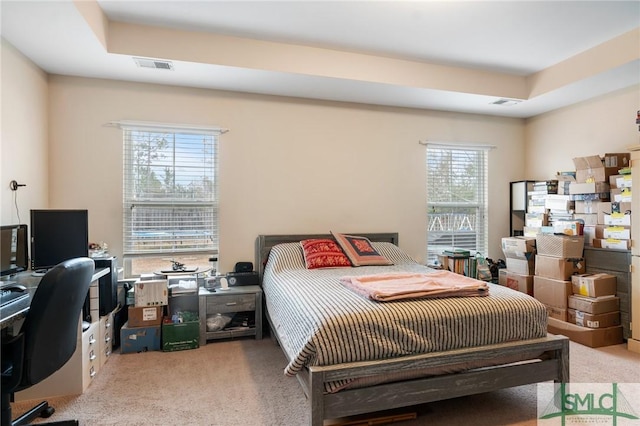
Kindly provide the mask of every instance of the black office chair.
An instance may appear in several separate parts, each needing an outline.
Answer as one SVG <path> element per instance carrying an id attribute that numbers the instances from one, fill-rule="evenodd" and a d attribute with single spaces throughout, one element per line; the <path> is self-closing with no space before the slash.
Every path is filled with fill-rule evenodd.
<path id="1" fill-rule="evenodd" d="M 92 259 L 83 257 L 64 261 L 47 272 L 42 278 L 33 296 L 28 313 L 20 330 L 16 336 L 2 342 L 1 421 L 2 426 L 27 424 L 37 417 L 49 417 L 56 410 L 44 401 L 12 422 L 11 404 L 14 393 L 37 384 L 57 371 L 69 360 L 76 349 L 80 316 L 92 279 L 95 267 Z M 77 421 L 55 423 L 60 424 L 78 425 Z"/>

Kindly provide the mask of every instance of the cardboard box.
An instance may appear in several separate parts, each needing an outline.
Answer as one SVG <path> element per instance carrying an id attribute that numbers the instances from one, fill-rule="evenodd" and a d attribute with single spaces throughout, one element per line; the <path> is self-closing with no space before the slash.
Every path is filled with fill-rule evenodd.
<path id="1" fill-rule="evenodd" d="M 129 306 L 128 309 L 128 323 L 130 327 L 144 327 L 158 325 L 162 323 L 164 306 L 141 307 Z"/>
<path id="2" fill-rule="evenodd" d="M 549 318 L 547 329 L 549 333 L 559 335 L 565 335 L 572 341 L 594 348 L 624 343 L 623 342 L 622 326 L 617 326 L 597 329 L 584 327 L 566 322 L 561 321 L 554 318 Z"/>
<path id="3" fill-rule="evenodd" d="M 596 228 L 595 238 L 600 239 L 631 239 L 631 228 L 627 226 L 617 226 L 597 225 Z"/>
<path id="4" fill-rule="evenodd" d="M 607 171 L 607 176 L 614 175 L 618 173 L 620 169 L 625 168 L 630 166 L 630 155 L 629 151 L 624 153 L 605 153 L 604 155 L 603 162 L 604 166 Z"/>
<path id="5" fill-rule="evenodd" d="M 596 225 L 597 225 L 598 221 L 598 217 L 597 213 L 574 213 L 573 217 L 577 221 L 579 221 L 585 225 L 583 226 Z M 584 232 L 584 226 L 583 228 L 583 234 Z"/>
<path id="6" fill-rule="evenodd" d="M 632 192 L 631 188 L 618 188 L 616 189 L 612 189 L 610 193 L 610 198 L 612 202 L 631 202 L 632 200 Z"/>
<path id="7" fill-rule="evenodd" d="M 144 327 L 129 327 L 128 321 L 121 327 L 120 334 L 120 349 L 122 354 L 129 353 L 134 353 L 160 350 L 161 346 L 161 326 L 159 325 Z"/>
<path id="8" fill-rule="evenodd" d="M 612 212 L 611 214 L 603 213 L 603 217 L 602 224 L 610 226 L 631 226 L 631 211 L 623 213 L 621 212 Z M 599 224 L 600 222 L 600 216 L 599 218 Z"/>
<path id="9" fill-rule="evenodd" d="M 506 269 L 499 269 L 499 284 L 510 288 L 527 294 L 533 297 L 533 275 L 523 275 L 515 273 Z"/>
<path id="10" fill-rule="evenodd" d="M 600 204 L 605 202 L 593 200 L 587 201 L 575 201 L 575 213 L 582 214 L 597 214 L 601 208 Z M 608 208 L 610 209 L 610 204 Z"/>
<path id="11" fill-rule="evenodd" d="M 166 352 L 171 351 L 177 351 L 199 348 L 199 331 L 200 329 L 199 320 L 190 321 L 179 323 L 165 322 L 171 320 L 165 317 L 165 321 L 162 324 L 162 350 Z"/>
<path id="12" fill-rule="evenodd" d="M 613 213 L 631 213 L 631 203 L 627 202 L 610 202 L 612 201 L 604 202 L 598 202 L 597 210 L 595 211 L 598 215 L 598 224 L 604 224 L 604 216 L 609 215 Z"/>
<path id="13" fill-rule="evenodd" d="M 591 297 L 597 297 L 610 295 L 615 296 L 617 291 L 617 277 L 614 275 L 603 273 L 598 273 L 596 274 L 586 274 L 574 275 L 571 277 L 573 294 Z"/>
<path id="14" fill-rule="evenodd" d="M 630 166 L 630 153 L 608 153 L 601 159 L 598 155 L 574 158 L 573 161 L 576 168 L 576 182 L 609 182 L 609 176 L 618 174 L 620 169 Z"/>
<path id="15" fill-rule="evenodd" d="M 620 325 L 621 319 L 620 312 L 616 311 L 600 314 L 590 314 L 572 309 L 568 309 L 567 314 L 567 321 L 574 324 L 584 327 L 593 328 L 605 328 Z"/>
<path id="16" fill-rule="evenodd" d="M 574 236 L 583 235 L 583 228 L 584 224 L 582 222 L 574 220 L 566 220 L 560 219 L 554 221 L 552 227 L 554 234 L 560 234 Z"/>
<path id="17" fill-rule="evenodd" d="M 506 237 L 502 238 L 502 249 L 506 258 L 531 259 L 535 254 L 536 239 L 534 238 L 519 236 L 514 237 Z"/>
<path id="18" fill-rule="evenodd" d="M 134 292 L 135 306 L 137 307 L 152 306 L 162 306 L 168 304 L 168 292 L 167 279 L 162 280 L 147 280 L 141 281 L 139 280 L 134 283 Z"/>
<path id="19" fill-rule="evenodd" d="M 548 315 L 549 318 L 554 318 L 558 320 L 565 321 L 567 321 L 568 317 L 568 310 L 559 308 L 553 306 L 545 305 Z"/>
<path id="20" fill-rule="evenodd" d="M 556 235 L 550 234 L 537 234 L 536 239 L 537 253 L 541 255 L 552 256 L 566 258 L 583 258 L 584 240 L 584 236 L 578 236 Z"/>
<path id="21" fill-rule="evenodd" d="M 603 193 L 610 192 L 610 185 L 606 182 L 585 182 L 581 183 L 577 182 L 573 182 L 570 184 L 569 191 L 570 195 L 581 194 L 599 194 Z"/>
<path id="22" fill-rule="evenodd" d="M 556 194 L 549 194 L 545 200 L 545 208 L 549 210 L 568 211 L 574 208 L 574 203 L 571 199 L 570 195 Z"/>
<path id="23" fill-rule="evenodd" d="M 611 189 L 618 188 L 632 188 L 632 178 L 630 173 L 625 175 L 611 175 L 609 178 L 609 182 Z"/>
<path id="24" fill-rule="evenodd" d="M 522 275 L 533 275 L 535 271 L 535 257 L 528 259 L 508 258 L 508 256 L 505 260 L 506 262 L 507 270 L 514 273 Z"/>
<path id="25" fill-rule="evenodd" d="M 537 276 L 534 276 L 534 285 L 533 292 L 536 299 L 545 305 L 562 309 L 567 309 L 568 305 L 568 298 L 572 293 L 572 286 L 571 281 L 566 281 Z"/>
<path id="26" fill-rule="evenodd" d="M 575 274 L 585 274 L 585 263 L 583 258 L 575 259 L 561 258 L 542 255 L 537 255 L 535 265 L 535 275 L 548 278 L 565 281 L 571 280 L 571 276 Z"/>
<path id="27" fill-rule="evenodd" d="M 572 158 L 576 169 L 576 182 L 582 183 L 583 182 L 602 182 L 607 181 L 605 174 L 604 165 L 602 159 L 597 155 L 591 156 Z"/>
<path id="28" fill-rule="evenodd" d="M 623 250 L 627 250 L 631 248 L 631 240 L 602 239 L 595 239 L 595 237 L 592 241 L 592 246 L 596 248 L 602 248 Z"/>
<path id="29" fill-rule="evenodd" d="M 593 314 L 598 314 L 615 311 L 619 311 L 619 298 L 615 296 L 603 296 L 595 298 L 571 294 L 568 298 L 568 307 L 580 311 Z M 536 290 L 534 280 L 534 295 Z"/>
<path id="30" fill-rule="evenodd" d="M 539 228 L 543 226 L 548 226 L 548 215 L 545 213 L 527 213 L 525 217 L 525 227 L 535 227 Z M 534 244 L 535 247 L 535 241 Z"/>
<path id="31" fill-rule="evenodd" d="M 593 242 L 593 240 L 595 237 L 595 225 L 585 225 L 583 229 L 583 236 L 585 240 L 585 245 L 592 246 Z"/>

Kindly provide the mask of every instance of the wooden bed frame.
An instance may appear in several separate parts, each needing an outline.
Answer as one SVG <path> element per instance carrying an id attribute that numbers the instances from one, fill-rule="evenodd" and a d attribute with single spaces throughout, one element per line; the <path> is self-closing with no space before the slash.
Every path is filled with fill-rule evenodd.
<path id="1" fill-rule="evenodd" d="M 332 419 L 409 406 L 539 382 L 552 381 L 559 383 L 569 383 L 569 339 L 564 336 L 547 335 L 543 338 L 441 352 L 408 356 L 383 360 L 347 363 L 328 366 L 311 366 L 296 375 L 310 403 L 310 426 L 322 426 L 325 419 Z M 526 362 L 512 363 L 454 373 L 383 384 L 362 388 L 343 390 L 333 394 L 324 394 L 324 383 L 339 380 L 376 376 L 394 372 L 428 368 L 438 369 L 463 362 L 490 361 L 502 356 L 526 356 L 532 352 L 544 354 Z M 260 235 L 256 241 L 256 264 L 261 280 L 271 247 L 279 243 L 294 242 L 310 238 L 333 238 L 328 234 L 303 234 L 299 235 Z M 372 241 L 385 241 L 398 245 L 398 233 L 382 233 L 372 234 L 354 233 L 368 238 Z M 271 335 L 279 341 L 271 326 Z M 270 326 L 271 321 L 265 309 Z"/>

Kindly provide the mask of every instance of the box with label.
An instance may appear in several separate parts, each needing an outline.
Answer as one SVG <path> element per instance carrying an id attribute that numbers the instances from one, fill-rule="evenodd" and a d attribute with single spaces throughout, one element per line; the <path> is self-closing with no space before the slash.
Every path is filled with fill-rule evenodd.
<path id="1" fill-rule="evenodd" d="M 548 226 L 548 215 L 545 213 L 527 213 L 525 217 L 525 226 L 530 227 L 535 227 L 539 228 L 543 226 Z M 535 241 L 534 244 L 535 246 Z"/>
<path id="2" fill-rule="evenodd" d="M 514 237 L 503 237 L 501 243 L 503 252 L 506 258 L 531 259 L 535 254 L 536 239 L 534 238 L 519 236 Z"/>
<path id="3" fill-rule="evenodd" d="M 583 229 L 583 234 L 584 232 L 584 226 L 595 225 L 597 225 L 598 220 L 598 216 L 597 213 L 574 213 L 573 217 L 575 220 L 580 222 L 584 224 Z"/>
<path id="4" fill-rule="evenodd" d="M 610 192 L 610 185 L 606 182 L 583 182 L 585 183 L 572 182 L 569 187 L 570 195 L 581 194 L 600 194 Z"/>
<path id="5" fill-rule="evenodd" d="M 128 322 L 130 327 L 142 327 L 158 325 L 162 323 L 164 307 L 162 306 L 141 307 L 129 306 L 128 309 Z"/>
<path id="6" fill-rule="evenodd" d="M 160 350 L 161 346 L 161 326 L 159 325 L 144 327 L 130 327 L 127 321 L 121 328 L 120 333 L 120 349 L 122 354 L 129 353 L 134 353 Z"/>
<path id="7" fill-rule="evenodd" d="M 610 193 L 610 198 L 612 202 L 632 202 L 632 192 L 631 188 L 618 188 L 616 189 L 612 189 Z"/>
<path id="8" fill-rule="evenodd" d="M 616 295 L 617 289 L 617 276 L 605 273 L 599 273 L 595 274 L 585 274 L 575 275 L 571 277 L 573 294 L 591 297 L 596 297 L 612 295 L 612 296 Z"/>
<path id="9" fill-rule="evenodd" d="M 619 298 L 615 296 L 603 296 L 595 298 L 573 294 L 568 297 L 568 307 L 580 311 L 593 314 L 598 314 L 615 311 L 619 311 Z M 534 293 L 535 291 L 535 284 L 534 286 Z"/>
<path id="10" fill-rule="evenodd" d="M 622 250 L 627 250 L 631 248 L 631 240 L 604 239 L 592 239 L 592 246 L 596 248 L 602 248 Z"/>
<path id="11" fill-rule="evenodd" d="M 602 239 L 631 239 L 631 228 L 627 226 L 617 226 L 597 225 L 595 238 Z"/>
<path id="12" fill-rule="evenodd" d="M 536 238 L 537 254 L 566 258 L 583 258 L 584 240 L 583 236 L 556 235 L 550 234 L 538 234 Z"/>
<path id="13" fill-rule="evenodd" d="M 573 158 L 573 162 L 576 169 L 576 182 L 580 183 L 585 182 L 603 182 L 607 181 L 605 174 L 604 165 L 602 159 L 597 155 L 590 156 Z"/>
<path id="14" fill-rule="evenodd" d="M 134 283 L 134 293 L 135 305 L 136 307 L 151 306 L 162 306 L 168 304 L 168 292 L 167 279 L 162 280 L 149 280 L 141 281 L 139 280 Z"/>
<path id="15" fill-rule="evenodd" d="M 515 273 L 506 269 L 499 269 L 499 284 L 510 288 L 527 294 L 533 297 L 533 275 L 523 275 Z"/>
<path id="16" fill-rule="evenodd" d="M 620 325 L 621 320 L 620 311 L 614 311 L 601 314 L 591 314 L 580 311 L 577 311 L 569 308 L 567 317 L 569 322 L 585 327 L 592 328 L 602 328 Z"/>
<path id="17" fill-rule="evenodd" d="M 525 259 L 511 258 L 507 257 L 505 260 L 507 268 L 506 269 L 514 273 L 524 275 L 533 275 L 535 271 L 535 256 L 529 259 Z"/>
<path id="18" fill-rule="evenodd" d="M 554 318 L 563 321 L 567 321 L 568 317 L 568 310 L 566 309 L 562 309 L 557 307 L 546 305 L 545 305 L 548 315 L 549 318 Z"/>
<path id="19" fill-rule="evenodd" d="M 622 326 L 618 326 L 603 328 L 592 328 L 584 327 L 568 322 L 561 321 L 554 318 L 549 318 L 547 330 L 552 334 L 567 336 L 572 341 L 594 348 L 619 344 L 623 343 L 623 339 Z"/>
<path id="20" fill-rule="evenodd" d="M 560 194 L 550 194 L 546 196 L 545 203 L 545 208 L 549 210 L 564 211 L 568 211 L 574 208 L 574 201 L 572 201 L 570 196 L 568 193 L 564 195 Z"/>
<path id="21" fill-rule="evenodd" d="M 546 305 L 562 309 L 566 309 L 568 305 L 567 301 L 572 292 L 571 281 L 566 281 L 537 276 L 534 276 L 534 297 L 542 303 Z"/>
<path id="22" fill-rule="evenodd" d="M 631 211 L 623 213 L 621 212 L 612 212 L 611 214 L 603 213 L 603 219 L 602 224 L 610 226 L 631 226 Z"/>
<path id="23" fill-rule="evenodd" d="M 618 174 L 621 168 L 622 169 L 630 166 L 630 155 L 629 151 L 624 153 L 604 153 L 603 164 L 606 170 L 607 177 L 613 175 Z"/>
<path id="24" fill-rule="evenodd" d="M 200 327 L 199 320 L 195 320 L 176 323 L 171 322 L 170 318 L 166 317 L 162 324 L 162 350 L 166 352 L 171 351 L 177 351 L 191 349 L 199 348 L 199 331 Z"/>
<path id="25" fill-rule="evenodd" d="M 610 202 L 605 202 L 594 200 L 589 200 L 585 201 L 575 201 L 575 213 L 580 214 L 597 214 L 601 209 L 600 204 L 604 203 L 608 203 Z M 610 209 L 610 204 L 608 208 Z"/>
<path id="26" fill-rule="evenodd" d="M 598 215 L 598 224 L 605 224 L 604 217 L 606 215 L 610 215 L 613 213 L 631 213 L 631 203 L 627 202 L 614 202 L 609 201 L 607 202 L 599 202 L 598 208 L 596 212 Z"/>
<path id="27" fill-rule="evenodd" d="M 571 276 L 575 274 L 584 274 L 585 270 L 585 264 L 584 259 L 580 258 L 575 259 L 563 258 L 541 255 L 536 255 L 535 271 L 535 275 L 565 281 L 571 280 Z"/>
<path id="28" fill-rule="evenodd" d="M 571 235 L 572 236 L 583 235 L 583 229 L 584 223 L 576 220 L 568 220 L 560 219 L 554 221 L 552 227 L 554 235 L 555 234 Z"/>
<path id="29" fill-rule="evenodd" d="M 625 175 L 611 175 L 609 178 L 609 182 L 611 189 L 618 188 L 632 188 L 632 174 L 627 174 Z"/>

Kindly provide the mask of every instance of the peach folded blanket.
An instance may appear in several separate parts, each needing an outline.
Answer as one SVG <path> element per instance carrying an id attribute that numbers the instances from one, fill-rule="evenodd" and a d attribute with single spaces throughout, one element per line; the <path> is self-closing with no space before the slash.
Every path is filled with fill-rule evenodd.
<path id="1" fill-rule="evenodd" d="M 490 292 L 486 282 L 471 278 L 445 270 L 439 270 L 428 273 L 390 273 L 356 276 L 344 276 L 339 279 L 342 284 L 356 292 L 375 301 L 391 301 L 414 298 L 468 297 L 487 296 Z"/>

